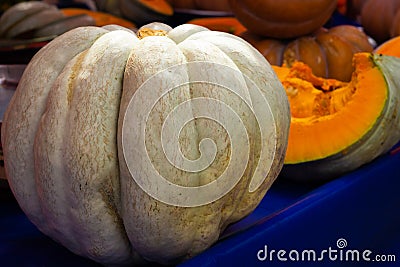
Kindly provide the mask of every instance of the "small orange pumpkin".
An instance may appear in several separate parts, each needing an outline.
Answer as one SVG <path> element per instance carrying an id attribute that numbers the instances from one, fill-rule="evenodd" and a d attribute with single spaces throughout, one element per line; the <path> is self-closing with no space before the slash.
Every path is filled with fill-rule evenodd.
<path id="1" fill-rule="evenodd" d="M 400 1 L 396 0 L 354 0 L 350 1 L 352 16 L 355 17 L 359 16 L 359 20 L 364 28 L 366 33 L 376 40 L 378 43 L 382 43 L 390 38 L 395 36 L 400 35 Z"/>
<path id="2" fill-rule="evenodd" d="M 349 81 L 353 72 L 352 61 L 354 53 L 361 52 L 372 52 L 373 48 L 369 42 L 367 36 L 355 26 L 347 25 L 342 25 L 327 29 L 323 28 L 311 35 L 301 37 L 293 40 L 287 41 L 276 39 L 268 39 L 257 36 L 248 32 L 244 32 L 241 36 L 256 47 L 268 60 L 272 65 L 283 65 L 290 66 L 296 61 L 302 61 L 311 67 L 314 74 L 320 77 L 333 78 L 343 81 Z"/>
<path id="3" fill-rule="evenodd" d="M 310 34 L 324 25 L 329 19 L 337 6 L 337 0 L 292 0 L 288 1 L 266 0 L 229 0 L 232 11 L 241 23 L 253 33 L 267 37 L 278 38 L 292 38 Z"/>

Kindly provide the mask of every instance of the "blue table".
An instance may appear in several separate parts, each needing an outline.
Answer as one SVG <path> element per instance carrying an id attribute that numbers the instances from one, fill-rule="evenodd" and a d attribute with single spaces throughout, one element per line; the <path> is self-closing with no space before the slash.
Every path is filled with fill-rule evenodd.
<path id="1" fill-rule="evenodd" d="M 218 266 L 400 266 L 400 155 L 399 148 L 394 148 L 392 152 L 357 170 L 336 180 L 320 185 L 297 184 L 279 178 L 253 213 L 243 220 L 229 227 L 223 234 L 220 241 L 200 255 L 179 265 L 180 267 L 199 266 L 205 267 Z M 2 188 L 0 202 L 0 266 L 58 266 L 91 267 L 100 265 L 75 255 L 42 234 L 28 220 L 12 197 L 10 192 Z M 386 257 L 386 261 L 396 257 L 396 262 L 376 263 L 375 256 Z M 371 263 L 362 260 L 362 253 L 366 250 Z M 299 256 L 299 261 L 293 261 L 290 257 L 295 258 L 297 252 Z M 285 254 L 281 254 L 279 260 L 277 252 L 284 249 Z M 359 253 L 360 261 L 355 261 L 356 255 L 350 253 Z M 328 254 L 330 249 L 332 259 L 336 254 L 337 260 L 332 260 Z M 317 262 L 313 262 L 313 252 L 315 252 Z M 321 252 L 327 250 L 326 254 Z"/>

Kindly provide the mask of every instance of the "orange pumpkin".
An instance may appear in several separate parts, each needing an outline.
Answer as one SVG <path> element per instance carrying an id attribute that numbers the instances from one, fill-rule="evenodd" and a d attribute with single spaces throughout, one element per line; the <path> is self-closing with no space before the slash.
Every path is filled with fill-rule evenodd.
<path id="1" fill-rule="evenodd" d="M 298 0 L 282 1 L 272 0 L 229 0 L 232 11 L 238 19 L 250 32 L 267 37 L 278 38 L 292 38 L 309 34 L 323 26 L 329 19 L 337 6 L 337 0 Z"/>
<path id="2" fill-rule="evenodd" d="M 245 32 L 241 36 L 256 47 L 268 60 L 272 65 L 283 65 L 290 66 L 296 61 L 302 61 L 311 67 L 314 74 L 320 77 L 333 78 L 343 81 L 349 81 L 353 72 L 352 61 L 354 53 L 363 51 L 370 52 L 374 49 L 369 42 L 367 36 L 355 26 L 347 25 L 339 25 L 328 30 L 322 28 L 314 34 L 287 41 L 275 39 L 268 39 Z"/>
<path id="3" fill-rule="evenodd" d="M 353 7 L 352 11 L 354 16 L 359 16 L 359 20 L 364 28 L 366 33 L 376 40 L 378 43 L 382 43 L 390 38 L 395 36 L 400 35 L 400 0 L 353 0 L 351 4 Z"/>

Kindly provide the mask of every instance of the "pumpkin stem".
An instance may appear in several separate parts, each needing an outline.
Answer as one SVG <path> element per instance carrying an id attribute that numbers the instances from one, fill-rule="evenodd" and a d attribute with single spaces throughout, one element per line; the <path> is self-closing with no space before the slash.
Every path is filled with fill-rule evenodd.
<path id="1" fill-rule="evenodd" d="M 173 29 L 168 25 L 163 23 L 157 22 L 154 22 L 147 24 L 140 27 L 137 32 L 136 34 L 139 39 L 142 39 L 149 36 L 167 36 L 168 32 Z"/>
<path id="2" fill-rule="evenodd" d="M 142 39 L 149 36 L 166 36 L 168 32 L 164 30 L 159 30 L 147 28 L 142 28 L 138 30 L 136 34 L 139 39 Z"/>

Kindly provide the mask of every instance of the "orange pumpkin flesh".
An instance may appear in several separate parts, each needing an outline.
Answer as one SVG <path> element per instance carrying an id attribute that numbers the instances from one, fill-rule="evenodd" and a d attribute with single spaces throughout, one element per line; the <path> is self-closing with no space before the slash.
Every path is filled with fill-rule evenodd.
<path id="1" fill-rule="evenodd" d="M 129 28 L 133 28 L 137 27 L 131 22 L 113 15 L 106 13 L 96 11 L 92 11 L 87 9 L 75 8 L 64 8 L 60 10 L 62 11 L 64 15 L 69 16 L 74 16 L 84 14 L 86 14 L 90 16 L 95 20 L 96 26 L 100 26 L 99 27 L 111 24 L 115 24 Z"/>
<path id="2" fill-rule="evenodd" d="M 287 152 L 285 160 L 285 164 L 294 164 L 322 159 L 340 153 L 345 153 L 346 149 L 354 144 L 372 128 L 384 108 L 388 96 L 386 82 L 382 74 L 369 58 L 367 54 L 362 53 L 354 55 L 354 64 L 355 68 L 351 81 L 347 83 L 332 79 L 319 78 L 313 75 L 310 68 L 303 63 L 297 62 L 290 68 L 274 66 L 274 70 L 285 87 L 290 103 L 292 118 Z"/>
<path id="3" fill-rule="evenodd" d="M 391 56 L 400 57 L 400 36 L 398 36 L 393 38 L 392 38 L 385 42 L 375 49 L 375 53 L 387 55 Z"/>

